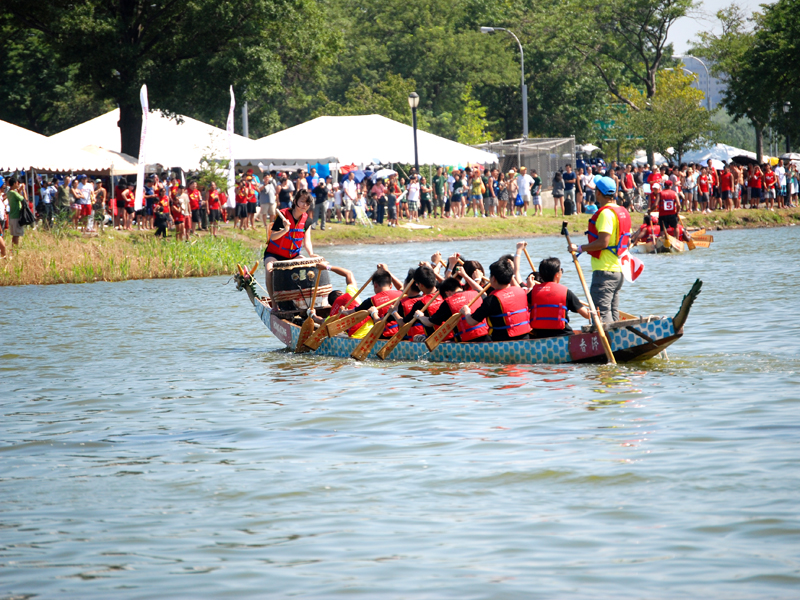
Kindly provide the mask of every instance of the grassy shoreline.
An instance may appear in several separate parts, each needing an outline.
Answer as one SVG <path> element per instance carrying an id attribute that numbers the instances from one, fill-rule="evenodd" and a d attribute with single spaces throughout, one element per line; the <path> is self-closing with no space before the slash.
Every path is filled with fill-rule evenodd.
<path id="1" fill-rule="evenodd" d="M 245 232 L 235 232 L 227 225 L 216 239 L 205 234 L 192 238 L 191 243 L 178 242 L 171 236 L 166 240 L 156 240 L 151 232 L 121 232 L 110 229 L 91 237 L 60 226 L 51 231 L 27 229 L 13 260 L 0 260 L 0 286 L 33 284 L 84 283 L 99 281 L 121 281 L 135 279 L 174 278 L 231 274 L 237 263 L 252 264 L 263 252 L 265 233 L 263 228 Z M 432 225 L 431 229 L 410 230 L 402 227 L 374 226 L 370 228 L 329 223 L 325 231 L 315 230 L 312 237 L 316 253 L 324 253 L 324 247 L 340 245 L 375 244 L 486 239 L 525 239 L 533 237 L 560 235 L 562 222 L 567 220 L 571 232 L 583 234 L 588 215 L 574 215 L 566 218 L 547 216 L 501 219 L 495 218 L 429 219 L 423 224 Z M 774 211 L 741 209 L 731 213 L 717 212 L 709 215 L 685 214 L 687 226 L 707 228 L 711 233 L 716 230 L 789 226 L 800 223 L 800 208 Z M 632 219 L 635 227 L 641 224 L 643 215 L 635 214 Z M 6 244 L 10 248 L 10 236 L 6 235 Z"/>

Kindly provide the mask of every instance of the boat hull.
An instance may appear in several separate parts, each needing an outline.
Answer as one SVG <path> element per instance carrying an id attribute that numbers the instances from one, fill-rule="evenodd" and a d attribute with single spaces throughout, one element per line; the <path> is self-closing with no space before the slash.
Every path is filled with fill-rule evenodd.
<path id="1" fill-rule="evenodd" d="M 425 344 L 407 341 L 400 342 L 390 355 L 389 359 L 399 361 L 416 361 L 421 359 L 434 362 L 457 363 L 474 362 L 494 364 L 555 364 L 593 362 L 606 362 L 605 354 L 597 333 L 578 333 L 574 335 L 534 340 L 482 343 L 441 343 L 433 352 L 429 352 Z M 682 336 L 682 330 L 675 331 L 672 318 L 653 318 L 648 322 L 619 327 L 606 332 L 617 362 L 651 358 Z M 256 312 L 261 320 L 272 333 L 290 349 L 296 348 L 300 327 L 278 318 L 269 307 L 256 298 L 254 304 Z M 307 353 L 340 358 L 348 358 L 360 340 L 347 337 L 338 336 L 325 339 L 316 351 Z M 376 358 L 376 352 L 382 348 L 386 341 L 378 340 L 367 358 Z"/>

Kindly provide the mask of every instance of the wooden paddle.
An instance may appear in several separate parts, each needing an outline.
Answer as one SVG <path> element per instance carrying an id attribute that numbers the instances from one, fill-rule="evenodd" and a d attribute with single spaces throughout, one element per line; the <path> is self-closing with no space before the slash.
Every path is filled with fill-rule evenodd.
<path id="1" fill-rule="evenodd" d="M 568 222 L 562 222 L 562 234 L 565 235 L 575 265 L 586 297 L 590 312 L 593 318 L 595 325 L 609 363 L 616 364 L 616 361 L 605 333 L 603 325 L 592 299 L 587 285 L 578 260 L 577 254 L 571 250 L 571 243 L 568 231 Z"/>
<path id="2" fill-rule="evenodd" d="M 436 347 L 442 343 L 457 325 L 462 316 L 460 312 L 456 312 L 443 324 L 430 335 L 425 341 L 426 346 L 430 352 L 434 351 Z M 491 282 L 483 288 L 481 292 L 472 299 L 467 306 L 471 307 L 483 294 L 487 292 L 491 286 Z"/>
<path id="3" fill-rule="evenodd" d="M 316 330 L 305 342 L 305 346 L 313 350 L 318 349 L 324 339 L 329 336 L 329 331 L 327 326 L 337 321 L 343 317 L 340 313 L 331 317 Z M 346 310 L 364 290 L 373 278 L 371 276 L 341 310 L 342 311 Z"/>
<path id="4" fill-rule="evenodd" d="M 302 325 L 295 350 L 295 353 L 300 353 L 308 351 L 310 349 L 305 347 L 305 342 L 314 330 L 314 319 L 309 315 Z M 309 309 L 314 309 L 319 283 L 321 276 L 318 270 L 316 275 L 316 279 L 311 302 Z"/>
<path id="5" fill-rule="evenodd" d="M 413 278 L 406 286 L 402 293 L 397 298 L 381 320 L 377 322 L 351 353 L 350 357 L 359 360 L 364 360 L 382 335 L 388 321 L 391 316 L 414 283 Z"/>
<path id="6" fill-rule="evenodd" d="M 414 317 L 409 322 L 405 323 L 391 339 L 377 352 L 377 356 L 382 359 L 385 359 L 390 354 L 400 341 L 403 341 L 412 327 L 416 322 L 418 318 Z M 428 309 L 432 303 L 436 300 L 439 295 L 438 290 L 423 307 L 422 312 Z"/>
<path id="7" fill-rule="evenodd" d="M 367 310 L 362 310 L 340 318 L 333 322 L 322 325 L 327 328 L 329 337 L 332 337 L 354 326 L 369 317 Z M 377 308 L 381 308 L 395 302 L 391 300 L 378 306 Z"/>

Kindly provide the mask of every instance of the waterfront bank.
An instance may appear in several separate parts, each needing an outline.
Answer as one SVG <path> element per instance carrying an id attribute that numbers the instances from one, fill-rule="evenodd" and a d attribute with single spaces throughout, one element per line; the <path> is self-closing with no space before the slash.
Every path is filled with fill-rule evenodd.
<path id="1" fill-rule="evenodd" d="M 28 229 L 13 260 L 0 261 L 0 286 L 14 285 L 70 283 L 189 277 L 231 274 L 237 262 L 250 264 L 259 258 L 264 246 L 265 233 L 263 228 L 245 232 L 235 232 L 228 226 L 222 228 L 219 237 L 214 239 L 205 234 L 193 238 L 190 244 L 175 241 L 171 231 L 168 240 L 156 240 L 151 232 L 122 232 L 110 229 L 91 236 L 63 228 L 50 231 Z M 315 230 L 312 237 L 315 252 L 323 254 L 326 247 L 362 244 L 385 244 L 503 239 L 528 239 L 535 237 L 560 235 L 562 222 L 566 220 L 574 237 L 585 230 L 588 215 L 575 215 L 565 218 L 548 216 L 509 218 L 426 219 L 420 225 L 430 225 L 429 229 L 392 228 L 376 225 L 369 227 L 328 223 L 325 231 Z M 707 228 L 711 233 L 717 230 L 791 226 L 800 222 L 800 208 L 774 211 L 741 209 L 731 213 L 685 214 L 687 226 Z M 633 214 L 634 227 L 642 223 L 643 214 Z M 10 247 L 11 239 L 7 234 L 6 243 Z"/>

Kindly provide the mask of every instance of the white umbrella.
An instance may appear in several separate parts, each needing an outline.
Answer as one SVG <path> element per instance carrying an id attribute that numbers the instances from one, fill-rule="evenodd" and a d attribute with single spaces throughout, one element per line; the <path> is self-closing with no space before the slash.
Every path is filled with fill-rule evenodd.
<path id="1" fill-rule="evenodd" d="M 576 151 L 581 152 L 591 153 L 600 148 L 590 143 L 585 144 L 576 146 Z"/>
<path id="2" fill-rule="evenodd" d="M 385 168 L 375 172 L 372 176 L 372 180 L 375 181 L 378 179 L 386 179 L 391 175 L 395 175 L 398 173 L 391 169 L 385 169 Z"/>
<path id="3" fill-rule="evenodd" d="M 724 164 L 722 161 L 715 159 L 708 159 L 708 161 L 704 161 L 707 167 L 708 166 L 717 170 L 721 170 L 724 169 Z"/>
<path id="4" fill-rule="evenodd" d="M 780 159 L 784 160 L 795 161 L 800 160 L 800 153 L 797 153 L 791 152 L 789 153 L 785 153 L 780 156 Z"/>

